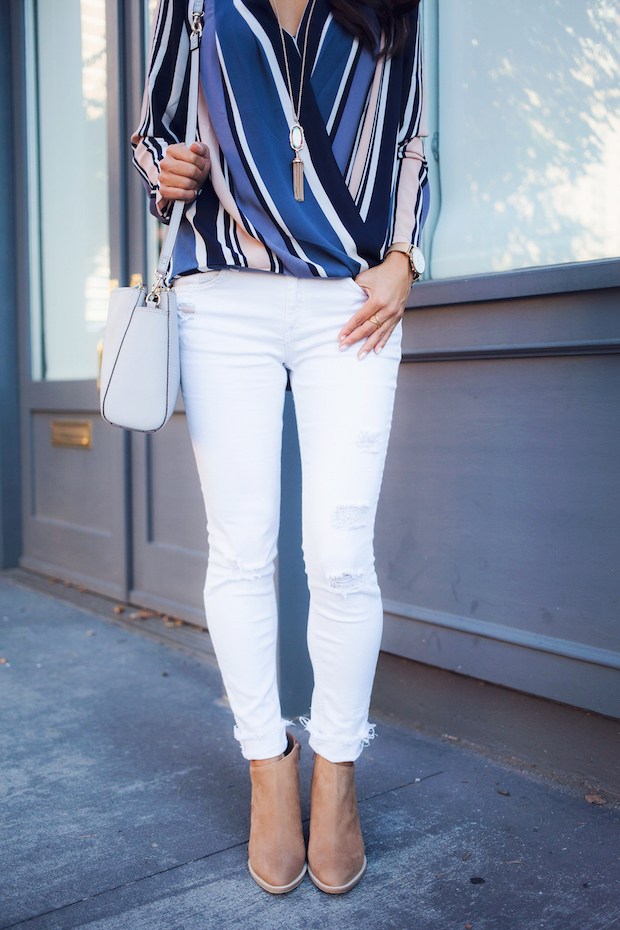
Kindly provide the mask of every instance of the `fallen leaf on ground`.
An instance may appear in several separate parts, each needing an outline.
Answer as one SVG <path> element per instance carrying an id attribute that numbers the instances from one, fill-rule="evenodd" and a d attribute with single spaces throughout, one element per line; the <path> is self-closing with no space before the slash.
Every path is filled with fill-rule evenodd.
<path id="1" fill-rule="evenodd" d="M 67 581 L 66 581 L 62 583 L 64 584 L 64 586 L 68 587 L 72 587 L 71 583 Z"/>
<path id="2" fill-rule="evenodd" d="M 82 586 L 78 586 L 77 589 L 78 592 L 82 593 L 86 593 L 88 589 L 87 588 Z"/>
<path id="3" fill-rule="evenodd" d="M 7 659 L 3 657 L 4 658 L 0 658 L 0 664 L 7 664 Z"/>
<path id="4" fill-rule="evenodd" d="M 56 582 L 56 580 L 52 578 L 48 578 L 50 579 L 47 579 L 47 583 L 50 584 L 55 584 Z"/>
<path id="5" fill-rule="evenodd" d="M 510 792 L 506 790 L 502 789 L 497 789 L 497 793 L 504 796 L 510 796 Z"/>
<path id="6" fill-rule="evenodd" d="M 465 926 L 465 930 L 472 930 L 472 925 L 470 924 L 466 924 Z"/>
<path id="7" fill-rule="evenodd" d="M 182 626 L 183 624 L 183 620 L 179 619 L 176 619 L 174 622 L 175 626 Z"/>
<path id="8" fill-rule="evenodd" d="M 606 804 L 606 799 L 600 795 L 595 793 L 590 793 L 585 795 L 585 800 L 589 803 L 597 805 L 602 805 Z"/>
<path id="9" fill-rule="evenodd" d="M 88 632 L 87 630 L 87 635 L 92 636 L 96 635 L 94 630 L 89 630 Z"/>
<path id="10" fill-rule="evenodd" d="M 116 614 L 120 614 L 124 612 L 125 608 L 123 605 L 116 605 L 114 608 L 114 613 Z"/>
<path id="11" fill-rule="evenodd" d="M 457 741 L 459 738 L 455 736 L 450 735 L 446 733 L 445 733 L 441 735 L 443 736 L 442 737 L 453 741 Z"/>
<path id="12" fill-rule="evenodd" d="M 462 861 L 466 861 L 469 857 L 470 856 L 472 851 L 468 851 L 464 857 L 463 856 Z"/>

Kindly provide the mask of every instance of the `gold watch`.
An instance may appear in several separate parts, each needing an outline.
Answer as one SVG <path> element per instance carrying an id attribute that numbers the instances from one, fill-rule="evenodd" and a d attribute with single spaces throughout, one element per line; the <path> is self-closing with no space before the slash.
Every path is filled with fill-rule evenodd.
<path id="1" fill-rule="evenodd" d="M 386 255 L 394 251 L 398 251 L 407 255 L 409 259 L 414 282 L 419 279 L 424 272 L 426 263 L 424 256 L 420 248 L 411 244 L 403 243 L 394 243 L 386 250 Z"/>

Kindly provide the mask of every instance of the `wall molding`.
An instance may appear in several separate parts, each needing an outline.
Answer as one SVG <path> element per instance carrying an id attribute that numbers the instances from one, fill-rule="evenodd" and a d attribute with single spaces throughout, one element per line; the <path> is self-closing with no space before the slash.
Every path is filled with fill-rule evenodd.
<path id="1" fill-rule="evenodd" d="M 620 287 L 620 258 L 528 268 L 505 272 L 475 275 L 447 279 L 419 281 L 412 289 L 407 304 L 407 309 L 416 309 L 528 297 Z"/>
<path id="2" fill-rule="evenodd" d="M 620 339 L 609 339 L 607 340 L 586 340 L 571 342 L 537 343 L 518 345 L 490 345 L 473 347 L 469 346 L 445 348 L 441 347 L 403 352 L 402 363 L 514 358 L 549 357 L 620 354 Z"/>
<path id="3" fill-rule="evenodd" d="M 532 649 L 537 651 L 579 660 L 588 663 L 620 670 L 620 653 L 579 643 L 505 626 L 500 624 L 443 612 L 427 608 L 410 605 L 384 598 L 383 605 L 384 612 L 391 615 L 424 623 Z"/>

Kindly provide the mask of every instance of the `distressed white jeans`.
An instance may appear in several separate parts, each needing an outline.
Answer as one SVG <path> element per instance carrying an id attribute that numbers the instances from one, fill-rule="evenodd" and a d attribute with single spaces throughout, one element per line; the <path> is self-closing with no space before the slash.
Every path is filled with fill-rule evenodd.
<path id="1" fill-rule="evenodd" d="M 373 539 L 376 512 L 392 416 L 401 341 L 400 322 L 382 352 L 357 359 L 361 343 L 339 352 L 337 332 L 367 298 L 352 278 L 304 279 L 268 273 L 229 270 L 195 274 L 175 281 L 179 310 L 182 392 L 207 512 L 209 555 L 205 592 L 206 620 L 236 722 L 235 733 L 246 759 L 266 759 L 285 751 L 286 741 L 277 685 L 277 613 L 274 576 L 280 509 L 280 464 L 283 409 L 288 370 L 293 391 L 301 453 L 303 481 L 303 550 L 310 591 L 308 641 L 315 682 L 308 725 L 311 748 L 331 762 L 356 760 L 372 733 L 368 713 L 382 630 L 382 603 L 374 566 Z"/>

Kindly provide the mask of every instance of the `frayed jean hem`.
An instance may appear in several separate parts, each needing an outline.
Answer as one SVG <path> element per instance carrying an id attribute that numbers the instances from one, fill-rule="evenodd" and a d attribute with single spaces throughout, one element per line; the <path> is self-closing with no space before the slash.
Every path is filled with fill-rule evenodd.
<path id="1" fill-rule="evenodd" d="M 300 722 L 310 734 L 309 745 L 314 752 L 330 762 L 335 763 L 357 761 L 363 750 L 376 735 L 374 724 L 367 724 L 364 733 L 360 736 L 350 739 L 327 737 L 320 733 L 313 730 L 311 721 L 304 717 L 300 717 Z"/>
<path id="2" fill-rule="evenodd" d="M 279 755 L 285 751 L 287 747 L 286 727 L 293 725 L 287 720 L 282 720 L 280 727 L 258 737 L 246 737 L 241 735 L 238 726 L 234 727 L 234 736 L 240 744 L 243 757 L 247 760 L 259 760 L 271 758 Z"/>

